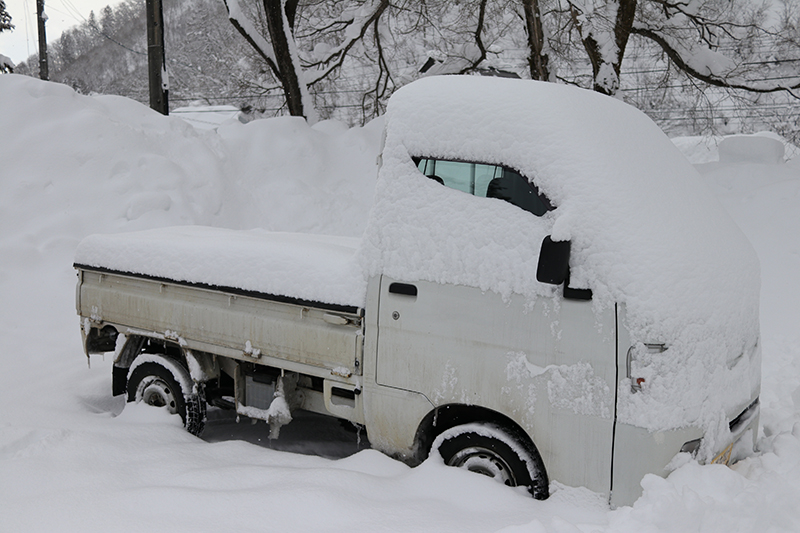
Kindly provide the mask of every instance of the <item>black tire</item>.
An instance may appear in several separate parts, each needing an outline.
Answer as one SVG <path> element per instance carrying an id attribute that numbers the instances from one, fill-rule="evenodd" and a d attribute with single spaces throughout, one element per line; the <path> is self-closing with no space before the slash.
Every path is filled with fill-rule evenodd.
<path id="1" fill-rule="evenodd" d="M 449 429 L 441 435 L 438 450 L 446 465 L 462 468 L 488 476 L 508 486 L 525 486 L 535 499 L 543 500 L 549 498 L 549 481 L 541 458 L 534 445 L 524 438 L 519 437 L 515 432 L 494 424 L 467 424 Z"/>
<path id="2" fill-rule="evenodd" d="M 127 384 L 128 402 L 138 402 L 142 401 L 149 405 L 160 407 L 166 407 L 171 414 L 179 414 L 187 431 L 194 435 L 198 436 L 203 432 L 206 420 L 206 403 L 201 394 L 196 394 L 189 390 L 183 390 L 178 380 L 173 376 L 173 371 L 183 372 L 185 378 L 184 382 L 188 381 L 188 373 L 176 362 L 165 360 L 164 363 L 149 361 L 137 365 L 129 375 Z"/>

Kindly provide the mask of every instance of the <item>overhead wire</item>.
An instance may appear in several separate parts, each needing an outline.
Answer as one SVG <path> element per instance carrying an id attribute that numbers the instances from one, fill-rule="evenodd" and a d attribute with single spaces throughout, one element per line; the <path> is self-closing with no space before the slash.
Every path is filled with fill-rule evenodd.
<path id="1" fill-rule="evenodd" d="M 71 0 L 60 0 L 61 4 L 68 12 L 63 14 L 70 16 L 78 22 L 84 22 L 92 31 L 118 46 L 132 53 L 147 57 L 147 53 L 133 48 L 112 37 L 85 17 Z M 169 99 L 176 102 L 201 100 L 210 101 L 240 101 L 244 99 L 273 99 L 281 95 L 266 94 L 247 94 L 228 96 L 195 96 L 183 97 L 173 96 Z M 626 87 L 620 88 L 620 92 L 628 93 L 653 91 L 669 89 L 681 89 L 693 87 L 691 83 L 675 84 L 658 87 Z M 629 76 L 665 73 L 670 67 L 666 66 L 662 68 L 640 68 L 636 70 L 625 70 L 624 75 Z M 800 62 L 800 58 L 787 58 L 785 59 L 747 62 L 742 64 L 750 66 L 795 63 Z M 356 88 L 344 88 L 337 90 L 328 90 L 315 92 L 316 95 L 349 95 L 363 93 L 363 90 Z M 167 58 L 167 62 L 175 66 L 180 66 L 190 69 L 193 73 L 197 73 L 199 67 L 185 63 L 174 58 Z M 785 107 L 785 104 L 757 104 L 750 107 L 756 110 L 767 110 Z M 762 81 L 773 81 L 796 80 L 797 76 L 774 76 L 760 79 Z M 673 114 L 680 111 L 672 109 L 651 109 L 645 111 L 649 114 Z M 742 109 L 736 106 L 718 106 L 713 109 L 723 112 Z M 750 49 L 771 51 L 774 49 L 762 43 L 758 43 Z M 362 104 L 337 104 L 335 108 L 361 108 Z M 664 118 L 673 121 L 678 120 L 695 121 L 700 119 L 691 117 L 673 117 Z M 728 48 L 720 47 L 721 51 L 736 51 L 735 44 Z M 223 83 L 215 77 L 202 73 L 200 74 L 219 83 Z M 279 111 L 283 106 L 277 108 L 267 107 L 265 111 Z M 368 68 L 362 65 L 351 65 L 357 70 Z M 27 27 L 28 14 L 26 8 L 26 33 Z M 660 54 L 654 54 L 654 61 Z M 706 117 L 711 121 L 715 117 Z M 26 7 L 29 0 L 24 0 Z M 51 7 L 58 12 L 63 12 Z"/>
<path id="2" fill-rule="evenodd" d="M 26 35 L 26 47 L 27 57 L 31 57 L 30 49 L 29 20 L 28 15 L 29 17 L 29 9 L 28 0 L 24 0 L 24 23 Z"/>

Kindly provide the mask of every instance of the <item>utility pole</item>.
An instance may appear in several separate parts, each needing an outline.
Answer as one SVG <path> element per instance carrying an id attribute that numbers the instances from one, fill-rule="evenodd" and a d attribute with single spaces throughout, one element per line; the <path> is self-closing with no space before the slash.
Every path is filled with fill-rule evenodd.
<path id="1" fill-rule="evenodd" d="M 165 115 L 169 115 L 168 106 L 168 80 L 166 72 L 165 60 L 163 20 L 162 0 L 146 0 L 147 35 L 148 43 L 148 63 L 150 104 L 151 108 Z"/>
<path id="2" fill-rule="evenodd" d="M 37 21 L 38 29 L 39 51 L 39 58 L 40 78 L 43 80 L 48 80 L 49 78 L 47 52 L 47 48 L 45 26 L 47 16 L 44 11 L 44 0 L 37 0 Z"/>

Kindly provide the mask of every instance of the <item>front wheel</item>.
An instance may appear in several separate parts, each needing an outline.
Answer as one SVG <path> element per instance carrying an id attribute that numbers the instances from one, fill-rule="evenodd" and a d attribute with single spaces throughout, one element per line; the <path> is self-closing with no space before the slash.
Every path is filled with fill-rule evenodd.
<path id="1" fill-rule="evenodd" d="M 198 437 L 203 431 L 206 419 L 206 405 L 202 395 L 193 392 L 190 378 L 188 373 L 179 363 L 162 356 L 150 354 L 144 354 L 135 360 L 129 373 L 127 382 L 128 402 L 143 402 L 154 407 L 164 407 L 172 414 L 180 415 L 187 430 Z"/>
<path id="2" fill-rule="evenodd" d="M 515 433 L 495 424 L 486 424 L 475 423 L 456 426 L 443 432 L 434 442 L 433 448 L 437 448 L 446 465 L 461 468 L 490 477 L 498 482 L 508 486 L 526 486 L 534 498 L 542 500 L 549 496 L 549 482 L 542 460 L 534 446 L 526 439 L 518 437 Z"/>

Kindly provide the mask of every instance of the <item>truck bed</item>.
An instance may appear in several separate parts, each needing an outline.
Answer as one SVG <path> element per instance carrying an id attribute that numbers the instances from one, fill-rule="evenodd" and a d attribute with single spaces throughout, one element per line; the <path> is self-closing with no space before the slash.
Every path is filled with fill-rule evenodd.
<path id="1" fill-rule="evenodd" d="M 364 312 L 358 307 L 309 301 L 230 287 L 166 279 L 151 275 L 122 272 L 75 263 L 79 273 L 77 301 L 78 313 L 94 327 L 114 326 L 120 334 L 142 334 L 167 338 L 191 349 L 326 377 L 360 375 L 363 344 L 362 320 Z"/>
<path id="2" fill-rule="evenodd" d="M 82 240 L 76 251 L 75 263 L 84 267 L 143 276 L 150 279 L 165 280 L 197 286 L 228 288 L 249 293 L 275 295 L 349 307 L 364 307 L 367 281 L 355 255 L 360 240 L 345 237 L 250 230 L 244 231 L 198 226 L 161 228 L 128 233 L 91 235 Z"/>

